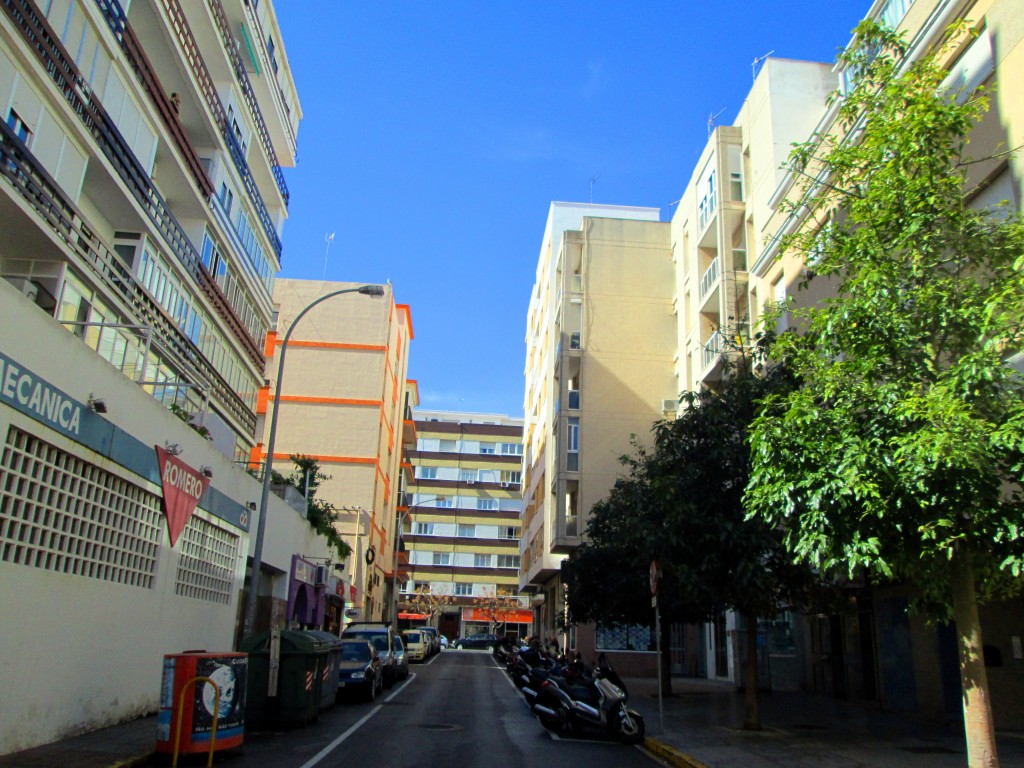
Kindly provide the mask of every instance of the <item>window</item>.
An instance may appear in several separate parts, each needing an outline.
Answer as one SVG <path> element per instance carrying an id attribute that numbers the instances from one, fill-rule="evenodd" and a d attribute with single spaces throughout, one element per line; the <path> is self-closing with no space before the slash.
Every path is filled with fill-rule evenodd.
<path id="1" fill-rule="evenodd" d="M 230 216 L 233 203 L 233 193 L 229 188 L 225 182 L 222 182 L 218 198 L 225 213 Z"/>
<path id="2" fill-rule="evenodd" d="M 472 588 L 472 584 L 456 583 L 454 586 L 454 594 L 457 596 L 472 596 L 473 592 Z"/>
<path id="3" fill-rule="evenodd" d="M 437 479 L 437 467 L 427 467 L 421 466 L 416 468 L 416 477 L 419 479 Z"/>
<path id="4" fill-rule="evenodd" d="M 450 508 L 454 507 L 454 500 L 452 497 L 442 496 L 438 496 L 435 501 L 435 506 L 442 508 Z"/>
<path id="5" fill-rule="evenodd" d="M 477 478 L 477 470 L 461 469 L 459 475 L 459 482 L 476 482 Z"/>
<path id="6" fill-rule="evenodd" d="M 499 538 L 509 540 L 518 540 L 519 536 L 519 528 L 515 526 L 503 526 L 499 528 Z"/>
<path id="7" fill-rule="evenodd" d="M 457 537 L 467 537 L 471 538 L 476 536 L 476 526 L 471 524 L 459 524 L 457 528 Z"/>
<path id="8" fill-rule="evenodd" d="M 522 482 L 522 472 L 518 471 L 502 470 L 500 474 L 500 482 L 505 483 L 515 483 L 517 484 Z"/>
<path id="9" fill-rule="evenodd" d="M 655 634 L 652 627 L 648 625 L 604 625 L 598 624 L 596 630 L 596 645 L 599 650 L 607 650 L 656 651 Z"/>
<path id="10" fill-rule="evenodd" d="M 474 557 L 474 566 L 488 568 L 493 567 L 492 562 L 492 555 L 488 554 L 476 554 Z"/>
<path id="11" fill-rule="evenodd" d="M 450 565 L 450 553 L 444 552 L 433 552 L 432 564 L 436 566 L 446 566 Z"/>
<path id="12" fill-rule="evenodd" d="M 434 523 L 418 523 L 420 522 L 414 524 L 414 533 L 417 535 L 425 535 L 429 536 L 434 535 Z"/>
<path id="13" fill-rule="evenodd" d="M 481 442 L 479 452 L 482 454 L 495 454 L 495 443 L 489 443 Z"/>
<path id="14" fill-rule="evenodd" d="M 518 568 L 520 564 L 520 555 L 497 555 L 497 566 L 500 568 Z"/>
<path id="15" fill-rule="evenodd" d="M 15 110 L 10 109 L 7 119 L 7 125 L 15 134 L 20 141 L 27 147 L 31 147 L 31 139 L 33 134 L 29 127 L 22 119 Z"/>
<path id="16" fill-rule="evenodd" d="M 439 452 L 452 453 L 458 452 L 457 441 L 448 439 L 443 439 L 439 441 Z"/>
<path id="17" fill-rule="evenodd" d="M 521 443 L 501 443 L 501 453 L 504 455 L 523 455 L 523 447 Z"/>
<path id="18" fill-rule="evenodd" d="M 493 499 L 478 498 L 476 506 L 478 510 L 483 510 L 490 511 L 497 510 L 498 506 L 497 500 Z"/>
<path id="19" fill-rule="evenodd" d="M 567 460 L 567 469 L 570 471 L 578 471 L 579 467 L 579 418 L 572 417 L 568 419 L 566 440 Z"/>
<path id="20" fill-rule="evenodd" d="M 743 201 L 743 187 L 742 174 L 739 172 L 730 172 L 730 197 L 732 201 L 738 202 Z"/>
<path id="21" fill-rule="evenodd" d="M 278 64 L 276 60 L 275 47 L 272 37 L 268 35 L 267 42 L 268 55 L 272 69 L 276 76 L 278 72 Z"/>
<path id="22" fill-rule="evenodd" d="M 713 169 L 697 190 L 704 190 L 698 206 L 699 212 L 698 226 L 702 230 L 708 222 L 715 211 L 717 206 L 717 201 L 715 185 L 716 183 L 716 173 Z"/>

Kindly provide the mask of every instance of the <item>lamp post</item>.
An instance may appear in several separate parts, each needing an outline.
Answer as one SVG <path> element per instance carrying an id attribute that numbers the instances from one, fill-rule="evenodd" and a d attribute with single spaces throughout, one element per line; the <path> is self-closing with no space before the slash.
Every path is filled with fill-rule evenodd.
<path id="1" fill-rule="evenodd" d="M 243 637 L 251 633 L 254 620 L 262 559 L 271 476 L 279 411 L 279 406 L 287 345 L 293 331 L 305 314 L 322 302 L 339 295 L 349 293 L 360 293 L 365 295 L 379 297 L 384 295 L 384 287 L 380 285 L 363 285 L 355 288 L 348 288 L 334 291 L 318 298 L 306 306 L 293 320 L 281 344 L 270 429 L 267 444 L 261 499 L 253 556 L 250 586 L 247 596 L 243 626 Z"/>

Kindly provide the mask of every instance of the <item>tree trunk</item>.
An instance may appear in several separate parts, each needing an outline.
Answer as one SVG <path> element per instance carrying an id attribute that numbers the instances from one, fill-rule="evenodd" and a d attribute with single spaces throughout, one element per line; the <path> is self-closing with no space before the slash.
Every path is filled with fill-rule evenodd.
<path id="1" fill-rule="evenodd" d="M 671 671 L 671 624 L 662 617 L 661 623 L 661 636 L 660 640 L 661 646 L 661 678 L 660 683 L 662 696 L 672 696 Z"/>
<path id="2" fill-rule="evenodd" d="M 969 768 L 998 768 L 998 759 L 986 671 L 984 663 L 982 635 L 978 613 L 973 568 L 967 556 L 956 556 L 952 564 L 952 590 L 954 617 L 956 625 L 960 662 L 966 744 Z"/>
<path id="3" fill-rule="evenodd" d="M 758 693 L 757 621 L 756 614 L 747 614 L 745 618 L 747 627 L 746 634 L 745 701 L 745 718 L 743 728 L 747 730 L 761 730 Z"/>

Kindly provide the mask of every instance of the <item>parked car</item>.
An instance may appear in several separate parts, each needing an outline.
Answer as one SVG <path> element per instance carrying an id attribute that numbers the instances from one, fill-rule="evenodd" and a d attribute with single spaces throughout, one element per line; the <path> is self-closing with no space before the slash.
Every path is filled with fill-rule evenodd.
<path id="1" fill-rule="evenodd" d="M 493 634 L 478 634 L 470 636 L 456 639 L 451 646 L 456 649 L 485 649 L 491 652 L 498 642 L 498 638 Z"/>
<path id="2" fill-rule="evenodd" d="M 360 695 L 366 700 L 372 702 L 383 687 L 383 677 L 378 653 L 369 640 L 362 638 L 341 639 L 341 657 L 336 699 L 351 693 Z"/>
<path id="3" fill-rule="evenodd" d="M 380 657 L 384 687 L 389 688 L 393 686 L 397 678 L 397 669 L 394 645 L 394 633 L 391 625 L 380 622 L 352 622 L 343 629 L 342 638 L 358 637 L 370 640 L 377 650 Z"/>
<path id="4" fill-rule="evenodd" d="M 439 638 L 439 643 L 441 648 L 446 650 L 449 646 L 449 642 L 447 636 L 442 634 Z"/>
<path id="5" fill-rule="evenodd" d="M 439 638 L 439 633 L 436 628 L 428 626 L 418 627 L 418 629 L 426 634 L 430 642 L 429 643 L 427 654 L 429 656 L 439 653 L 441 648 Z"/>
<path id="6" fill-rule="evenodd" d="M 426 660 L 428 655 L 428 648 L 427 643 L 429 642 L 424 633 L 418 628 L 407 630 L 402 632 L 402 637 L 405 642 L 406 654 L 410 662 L 422 662 Z"/>
<path id="7" fill-rule="evenodd" d="M 397 679 L 402 680 L 406 679 L 409 674 L 409 664 L 410 660 L 401 636 L 396 636 L 394 639 L 396 659 L 396 667 Z"/>

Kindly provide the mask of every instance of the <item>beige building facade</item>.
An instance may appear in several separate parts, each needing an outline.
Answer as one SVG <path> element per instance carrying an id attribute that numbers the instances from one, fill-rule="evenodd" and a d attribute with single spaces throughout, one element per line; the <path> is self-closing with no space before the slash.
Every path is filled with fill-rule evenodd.
<path id="1" fill-rule="evenodd" d="M 561 203 L 552 203 L 545 228 L 527 320 L 524 411 L 524 469 L 520 589 L 532 594 L 535 630 L 545 638 L 560 636 L 557 624 L 565 609 L 559 576 L 561 559 L 583 540 L 589 509 L 608 492 L 622 468 L 617 458 L 629 450 L 631 434 L 645 440 L 654 421 L 663 417 L 664 404 L 677 398 L 673 356 L 676 345 L 676 327 L 672 304 L 674 280 L 669 223 L 659 221 L 658 209 Z"/>
<path id="2" fill-rule="evenodd" d="M 291 328 L 280 392 L 278 424 L 272 467 L 287 477 L 295 468 L 289 457 L 298 454 L 315 457 L 327 479 L 316 494 L 341 512 L 338 529 L 354 551 L 338 571 L 336 554 L 330 560 L 329 576 L 344 575 L 343 584 L 337 585 L 332 594 L 344 600 L 349 619 L 390 620 L 397 516 L 403 477 L 403 442 L 416 391 L 407 380 L 409 350 L 413 335 L 409 306 L 395 303 L 391 285 L 382 286 L 384 296 L 376 297 L 357 293 L 360 284 L 278 279 L 274 290 L 278 327 L 268 335 L 266 350 L 268 383 L 263 388 L 258 409 L 263 417 L 264 434 L 269 434 L 281 344 Z M 318 303 L 292 329 L 294 318 L 322 297 L 336 291 L 351 291 Z M 260 466 L 266 459 L 265 439 L 254 448 L 250 463 Z"/>

